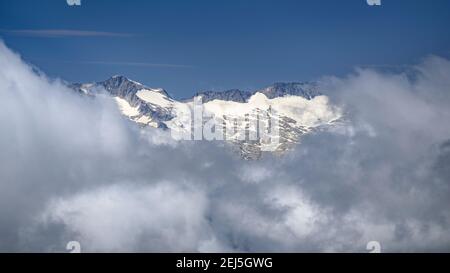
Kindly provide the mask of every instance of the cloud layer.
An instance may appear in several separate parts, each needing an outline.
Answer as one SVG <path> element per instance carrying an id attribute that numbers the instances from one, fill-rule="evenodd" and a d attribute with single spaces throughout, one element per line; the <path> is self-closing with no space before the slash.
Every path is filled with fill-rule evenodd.
<path id="1" fill-rule="evenodd" d="M 0 251 L 64 251 L 67 242 L 76 240 L 81 243 L 83 251 L 273 251 L 365 251 L 366 243 L 375 239 L 381 243 L 383 251 L 450 251 L 450 122 L 450 61 L 431 56 L 409 73 L 382 73 L 368 69 L 361 69 L 345 78 L 326 77 L 321 83 L 322 90 L 348 113 L 345 125 L 329 132 L 319 132 L 305 138 L 295 151 L 281 158 L 267 157 L 259 161 L 242 161 L 221 143 L 195 142 L 173 142 L 166 133 L 148 128 L 142 131 L 122 117 L 108 97 L 94 99 L 78 96 L 57 80 L 50 80 L 0 43 L 0 190 Z"/>

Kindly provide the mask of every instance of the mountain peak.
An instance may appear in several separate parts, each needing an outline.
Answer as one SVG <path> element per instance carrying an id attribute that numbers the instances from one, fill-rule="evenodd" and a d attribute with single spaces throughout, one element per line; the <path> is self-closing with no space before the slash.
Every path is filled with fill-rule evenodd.
<path id="1" fill-rule="evenodd" d="M 244 91 L 237 89 L 232 89 L 228 90 L 219 92 L 213 91 L 205 91 L 197 93 L 194 97 L 196 97 L 201 96 L 202 98 L 203 103 L 205 103 L 216 99 L 221 100 L 230 101 L 241 102 L 245 102 L 251 97 L 252 93 L 250 92 Z"/>
<path id="2" fill-rule="evenodd" d="M 300 96 L 310 100 L 317 96 L 322 95 L 318 90 L 317 83 L 313 82 L 277 82 L 272 85 L 265 88 L 257 91 L 257 92 L 265 94 L 270 100 L 277 97 L 282 97 L 287 95 Z"/>
<path id="3" fill-rule="evenodd" d="M 160 88 L 151 88 L 144 85 L 136 81 L 130 79 L 122 75 L 115 75 L 110 78 L 104 81 L 96 83 L 98 85 L 103 86 L 107 91 L 113 95 L 117 95 L 124 98 L 128 94 L 134 94 L 143 89 L 151 90 L 162 94 L 169 97 L 168 93 L 164 89 Z"/>
<path id="4" fill-rule="evenodd" d="M 310 100 L 317 96 L 322 95 L 318 90 L 317 83 L 311 82 L 276 82 L 274 84 L 262 89 L 253 92 L 245 91 L 238 89 L 232 89 L 224 91 L 206 91 L 198 92 L 194 97 L 201 96 L 204 103 L 217 99 L 220 100 L 240 102 L 247 102 L 254 94 L 259 93 L 264 94 L 267 98 L 271 99 L 279 97 L 283 97 L 288 95 L 295 96 L 300 96 Z"/>
<path id="5" fill-rule="evenodd" d="M 126 77 L 122 75 L 114 75 L 110 78 L 112 79 L 121 78 L 125 78 L 126 80 Z"/>
<path id="6" fill-rule="evenodd" d="M 106 83 L 116 85 L 124 84 L 125 83 L 129 83 L 145 87 L 144 85 L 136 81 L 134 81 L 122 75 L 115 75 L 100 83 Z"/>

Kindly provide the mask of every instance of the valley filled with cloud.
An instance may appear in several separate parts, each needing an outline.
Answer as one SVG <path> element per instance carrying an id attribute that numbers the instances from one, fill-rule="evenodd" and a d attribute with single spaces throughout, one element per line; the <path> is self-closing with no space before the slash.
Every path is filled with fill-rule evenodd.
<path id="1" fill-rule="evenodd" d="M 258 160 L 243 160 L 224 143 L 203 141 L 174 141 L 166 131 L 149 127 L 141 128 L 121 115 L 112 98 L 99 96 L 94 98 L 77 94 L 61 80 L 52 78 L 24 60 L 4 44 L 0 42 L 0 251 L 17 252 L 64 252 L 68 241 L 78 241 L 85 252 L 222 252 L 365 252 L 368 241 L 379 241 L 384 252 L 450 251 L 450 60 L 431 55 L 407 71 L 393 72 L 359 68 L 345 77 L 324 76 L 319 83 L 321 92 L 345 111 L 344 125 L 304 136 L 294 150 L 282 155 L 268 155 Z"/>

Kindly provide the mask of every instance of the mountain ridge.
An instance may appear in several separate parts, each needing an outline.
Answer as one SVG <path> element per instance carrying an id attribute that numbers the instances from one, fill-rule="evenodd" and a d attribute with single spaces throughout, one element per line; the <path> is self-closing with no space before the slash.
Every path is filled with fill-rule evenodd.
<path id="1" fill-rule="evenodd" d="M 187 100 L 177 100 L 171 97 L 164 88 L 152 88 L 121 75 L 117 75 L 103 81 L 83 84 L 78 82 L 69 86 L 80 94 L 93 96 L 106 93 L 114 98 L 122 114 L 139 125 L 172 130 L 172 132 L 192 134 L 191 125 L 183 123 L 185 119 L 191 117 L 196 97 L 202 97 L 202 108 L 207 115 L 213 117 L 214 126 L 224 131 L 232 130 L 231 138 L 225 140 L 238 147 L 243 158 L 248 159 L 258 159 L 266 151 L 270 150 L 277 154 L 282 154 L 290 150 L 300 142 L 300 138 L 304 135 L 329 126 L 333 126 L 341 116 L 341 112 L 329 103 L 328 98 L 321 93 L 317 84 L 313 82 L 297 82 L 283 83 L 279 82 L 261 89 L 250 92 L 234 89 L 219 92 L 209 91 L 199 92 Z M 275 145 L 260 137 L 262 130 L 266 130 L 272 121 L 276 121 L 279 133 L 274 135 L 271 128 L 271 138 L 278 139 Z M 251 134 L 256 134 L 260 138 L 249 140 L 245 139 Z M 253 127 L 257 123 L 257 128 Z M 261 124 L 265 124 L 263 129 Z"/>
<path id="2" fill-rule="evenodd" d="M 187 101 L 199 96 L 202 96 L 204 104 L 205 103 L 216 99 L 239 102 L 247 102 L 251 96 L 257 93 L 262 93 L 271 99 L 288 95 L 301 96 L 309 100 L 317 96 L 323 95 L 318 90 L 317 83 L 308 81 L 303 82 L 277 82 L 264 88 L 251 91 L 247 91 L 235 88 L 221 91 L 206 90 L 196 92 L 193 96 L 179 100 L 182 101 Z M 174 99 L 164 88 L 152 88 L 148 86 L 122 75 L 115 75 L 103 81 L 88 83 L 73 83 L 69 85 L 75 89 L 79 88 L 82 92 L 86 93 L 83 87 L 91 88 L 88 85 L 100 86 L 113 95 L 123 96 L 130 92 L 134 92 L 135 93 L 142 89 L 154 90 L 159 92 L 170 99 Z"/>

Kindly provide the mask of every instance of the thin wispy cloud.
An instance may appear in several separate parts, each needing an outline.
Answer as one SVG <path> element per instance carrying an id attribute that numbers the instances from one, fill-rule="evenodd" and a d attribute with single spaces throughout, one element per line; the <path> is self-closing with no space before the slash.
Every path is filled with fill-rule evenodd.
<path id="1" fill-rule="evenodd" d="M 31 37 L 51 38 L 66 37 L 131 37 L 135 35 L 128 33 L 108 32 L 98 31 L 82 30 L 60 29 L 23 29 L 13 30 L 1 29 L 0 32 L 1 33 L 18 36 Z"/>
<path id="2" fill-rule="evenodd" d="M 96 61 L 80 61 L 82 62 L 77 62 L 82 64 L 103 65 L 107 65 L 128 66 L 149 67 L 156 67 L 175 68 L 193 68 L 195 67 L 191 65 L 179 64 L 173 64 L 159 63 L 139 62 L 116 62 Z"/>
<path id="3" fill-rule="evenodd" d="M 363 68 L 410 68 L 414 67 L 412 65 L 404 64 L 363 64 L 359 65 L 356 65 L 356 67 Z"/>
<path id="4" fill-rule="evenodd" d="M 116 61 L 96 61 L 98 60 L 90 61 L 65 60 L 57 60 L 37 59 L 32 59 L 33 62 L 46 62 L 70 64 L 87 65 L 93 65 L 116 66 L 125 66 L 144 67 L 167 68 L 195 68 L 195 65 L 181 64 L 160 63 L 144 62 L 138 62 Z"/>

